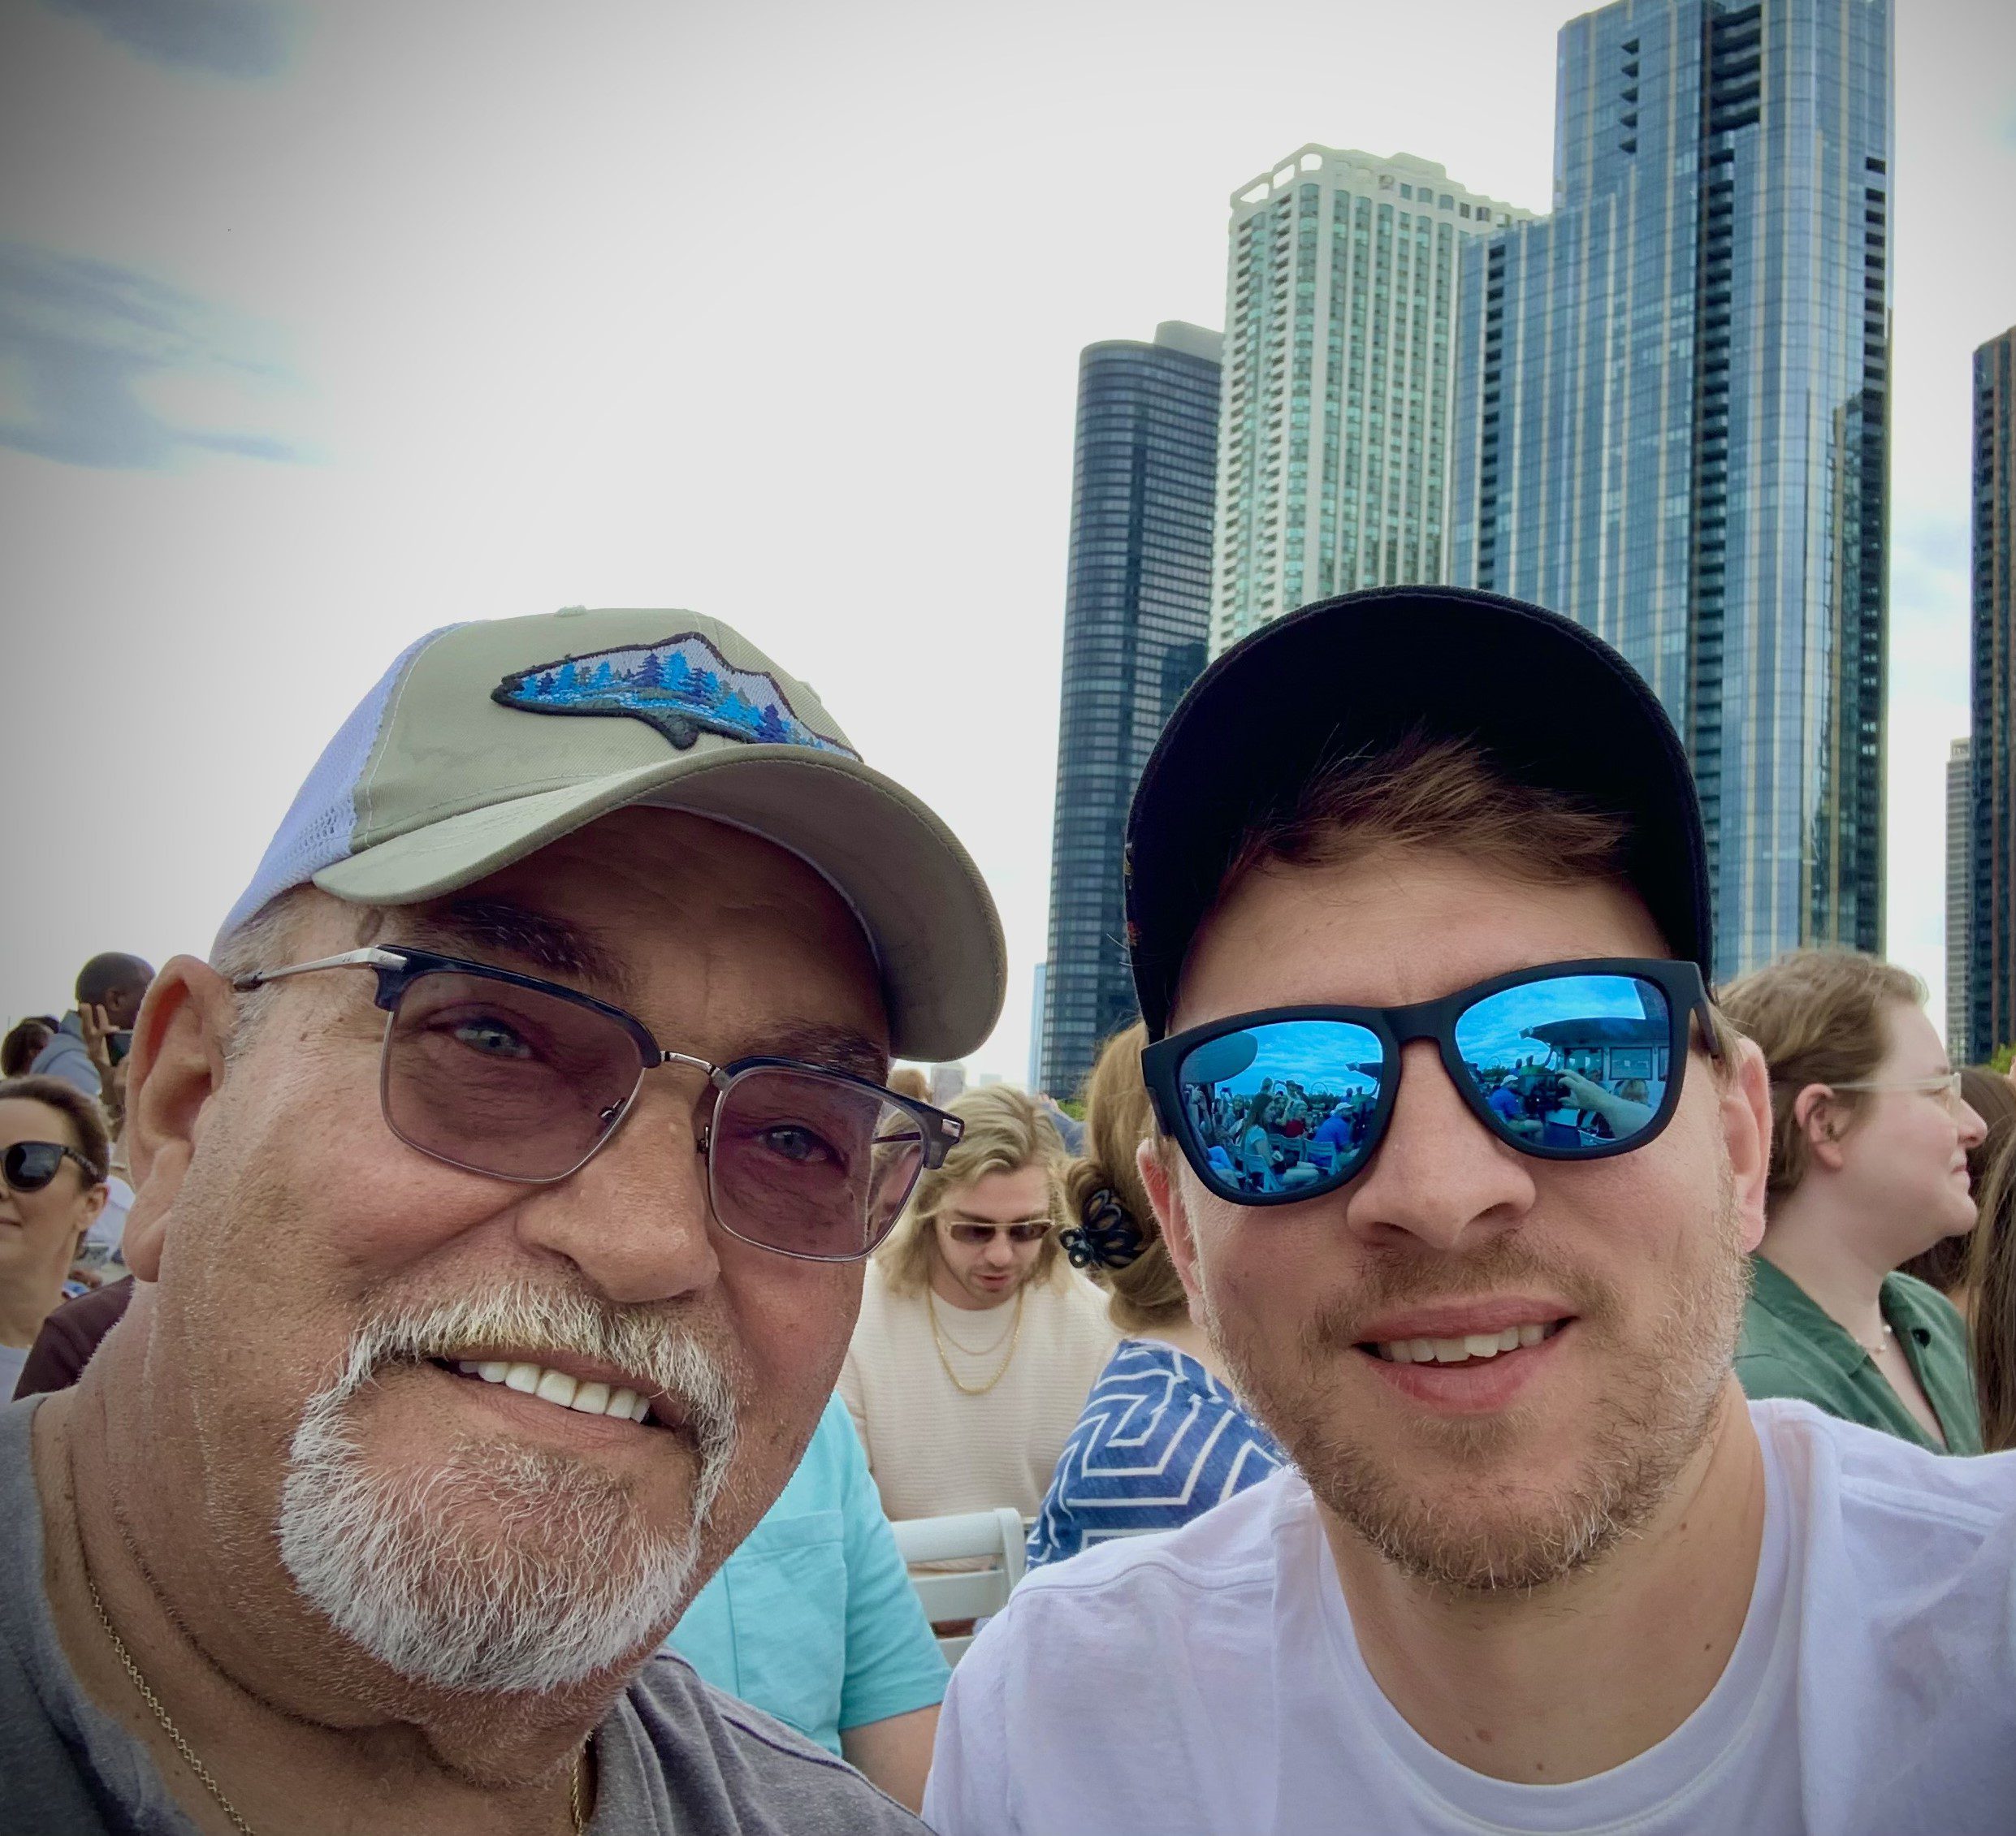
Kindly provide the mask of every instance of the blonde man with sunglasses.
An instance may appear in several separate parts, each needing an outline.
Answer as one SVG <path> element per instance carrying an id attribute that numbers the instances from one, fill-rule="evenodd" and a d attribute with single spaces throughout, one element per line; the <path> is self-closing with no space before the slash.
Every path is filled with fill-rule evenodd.
<path id="1" fill-rule="evenodd" d="M 856 1421 L 889 1517 L 898 1520 L 1010 1506 L 1027 1518 L 1036 1510 L 1089 1389 L 1116 1341 L 1100 1294 L 1059 1253 L 1063 1147 L 1046 1114 L 1026 1093 L 997 1085 L 964 1094 L 950 1106 L 964 1131 L 941 1166 L 923 1174 L 909 1210 L 870 1268 L 839 1389 Z"/>
<path id="2" fill-rule="evenodd" d="M 1771 1073 L 1773 1139 L 1766 1220 L 1735 1369 L 1749 1396 L 1802 1398 L 1832 1415 L 1946 1453 L 1980 1454 L 1983 1439 L 1962 1321 L 1953 1305 L 1930 1285 L 1896 1271 L 1936 1243 L 1971 1232 L 1977 1220 L 1967 1162 L 1987 1125 L 1961 1096 L 1959 1078 L 1923 1009 L 1926 989 L 1908 970 L 1846 949 L 1789 953 L 1725 991 L 1725 1011 L 1762 1049 Z"/>

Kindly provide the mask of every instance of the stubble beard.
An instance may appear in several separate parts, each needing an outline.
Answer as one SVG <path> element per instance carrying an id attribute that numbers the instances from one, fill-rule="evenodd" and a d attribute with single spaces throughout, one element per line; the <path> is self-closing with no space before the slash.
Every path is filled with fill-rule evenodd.
<path id="1" fill-rule="evenodd" d="M 1335 1361 L 1355 1356 L 1346 1320 L 1326 1312 L 1305 1324 L 1287 1364 L 1265 1355 L 1265 1334 L 1213 1307 L 1207 1281 L 1198 1296 L 1204 1327 L 1243 1395 L 1287 1450 L 1317 1497 L 1373 1550 L 1408 1578 L 1451 1596 L 1542 1588 L 1589 1568 L 1650 1521 L 1711 1432 L 1731 1367 L 1749 1284 L 1732 1172 L 1724 1163 L 1715 1211 L 1702 1220 L 1712 1241 L 1695 1268 L 1679 1270 L 1672 1298 L 1644 1345 L 1619 1346 L 1610 1298 L 1541 1264 L 1507 1238 L 1431 1286 L 1397 1267 L 1369 1281 L 1352 1311 L 1517 1285 L 1520 1277 L 1540 1277 L 1576 1305 L 1579 1331 L 1608 1337 L 1620 1374 L 1580 1424 L 1585 1449 L 1568 1480 L 1546 1489 L 1521 1486 L 1502 1467 L 1515 1448 L 1534 1445 L 1534 1415 L 1517 1404 L 1500 1416 L 1472 1420 L 1424 1419 L 1414 1423 L 1425 1467 L 1440 1470 L 1437 1484 L 1424 1487 L 1422 1470 L 1355 1439 L 1336 1406 Z M 1480 1468 L 1474 1488 L 1451 1481 L 1449 1468 L 1471 1461 Z"/>
<path id="2" fill-rule="evenodd" d="M 686 1601 L 710 1514 L 733 1458 L 737 1423 L 734 1389 L 716 1359 L 696 1338 L 660 1315 L 613 1310 L 578 1294 L 513 1287 L 475 1298 L 373 1319 L 353 1338 L 344 1372 L 307 1404 L 292 1441 L 281 1497 L 278 1536 L 282 1561 L 305 1598 L 358 1647 L 405 1679 L 444 1689 L 489 1693 L 548 1691 L 582 1683 L 631 1660 Z M 385 1366 L 443 1356 L 483 1343 L 570 1350 L 651 1379 L 683 1408 L 699 1463 L 684 1524 L 671 1531 L 645 1521 L 630 1484 L 582 1458 L 500 1437 L 461 1437 L 439 1463 L 421 1472 L 387 1473 L 374 1467 L 363 1446 L 361 1395 Z"/>

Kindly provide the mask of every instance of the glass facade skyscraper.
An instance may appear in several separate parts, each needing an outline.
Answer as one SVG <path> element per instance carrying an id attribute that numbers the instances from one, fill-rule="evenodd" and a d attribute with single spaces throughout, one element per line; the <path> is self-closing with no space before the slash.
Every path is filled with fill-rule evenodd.
<path id="1" fill-rule="evenodd" d="M 1101 1040 L 1133 1017 L 1136 1009 L 1125 939 L 1123 876 L 1124 829 L 1133 789 L 1164 723 L 1205 662 L 1220 381 L 1221 335 L 1174 322 L 1158 327 L 1154 343 L 1107 342 L 1088 347 L 1081 356 L 1066 619 L 1049 926 L 1040 1058 L 1042 1087 L 1068 1098 L 1090 1069 Z"/>
<path id="2" fill-rule="evenodd" d="M 1946 772 L 1945 898 L 1945 1043 L 1951 1062 L 1957 1065 L 1971 1060 L 1971 879 L 1974 862 L 1974 784 L 1970 739 L 1963 737 L 1951 741 Z"/>
<path id="3" fill-rule="evenodd" d="M 2001 1044 L 2016 1042 L 2016 327 L 1978 348 L 1974 357 L 1971 592 L 1973 830 L 1970 903 L 1969 1051 L 1984 1061 Z"/>
<path id="4" fill-rule="evenodd" d="M 1463 279 L 1452 577 L 1568 612 L 1616 646 L 1650 681 L 1686 741 L 1701 794 L 1715 891 L 1717 970 L 1732 977 L 1800 944 L 1883 948 L 1892 30 L 1888 0 L 1623 0 L 1570 22 L 1560 32 L 1554 214 L 1496 232 Z"/>
<path id="5" fill-rule="evenodd" d="M 1492 228 L 1528 214 L 1451 182 L 1443 166 L 1404 153 L 1390 158 L 1307 145 L 1233 196 L 1211 635 L 1213 654 L 1279 614 L 1334 592 L 1448 577 L 1449 430 L 1456 365 L 1451 339 L 1463 252 Z"/>

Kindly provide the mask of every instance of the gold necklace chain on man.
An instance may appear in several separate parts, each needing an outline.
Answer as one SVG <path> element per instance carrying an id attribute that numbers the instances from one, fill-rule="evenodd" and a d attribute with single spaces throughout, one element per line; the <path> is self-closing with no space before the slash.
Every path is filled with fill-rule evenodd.
<path id="1" fill-rule="evenodd" d="M 257 1836 L 255 1832 L 227 1795 L 213 1774 L 196 1753 L 150 1687 L 109 1618 L 94 1582 L 87 1568 L 84 1577 L 98 1621 L 128 1675 L 180 1756 L 214 1799 L 239 1836 Z M 582 1799 L 585 1749 L 575 1752 L 569 1769 L 569 1814 L 574 1836 L 583 1836 L 586 1826 Z"/>
<path id="2" fill-rule="evenodd" d="M 1009 1337 L 1008 1349 L 1000 1365 L 985 1382 L 977 1385 L 969 1385 L 960 1378 L 948 1359 L 939 1326 L 935 1298 L 927 1289 L 927 1306 L 934 1348 L 947 1377 L 961 1393 L 976 1397 L 989 1393 L 1004 1378 L 1014 1357 L 1022 1320 L 1027 1285 L 1017 1290 L 1014 1319 Z"/>

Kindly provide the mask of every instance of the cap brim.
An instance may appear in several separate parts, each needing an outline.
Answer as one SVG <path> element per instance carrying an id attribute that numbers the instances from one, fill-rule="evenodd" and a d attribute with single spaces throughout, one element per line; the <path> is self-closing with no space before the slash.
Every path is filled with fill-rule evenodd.
<path id="1" fill-rule="evenodd" d="M 469 885 L 615 810 L 646 802 L 730 823 L 771 840 L 808 862 L 850 901 L 867 928 L 882 971 L 894 1052 L 922 1061 L 958 1059 L 978 1048 L 994 1027 L 1006 997 L 1006 953 L 998 916 L 980 874 L 954 836 L 919 801 L 884 775 L 853 761 L 794 746 L 743 745 L 526 796 L 448 818 L 366 849 L 316 874 L 317 886 L 349 902 L 398 905 L 440 896 Z"/>

